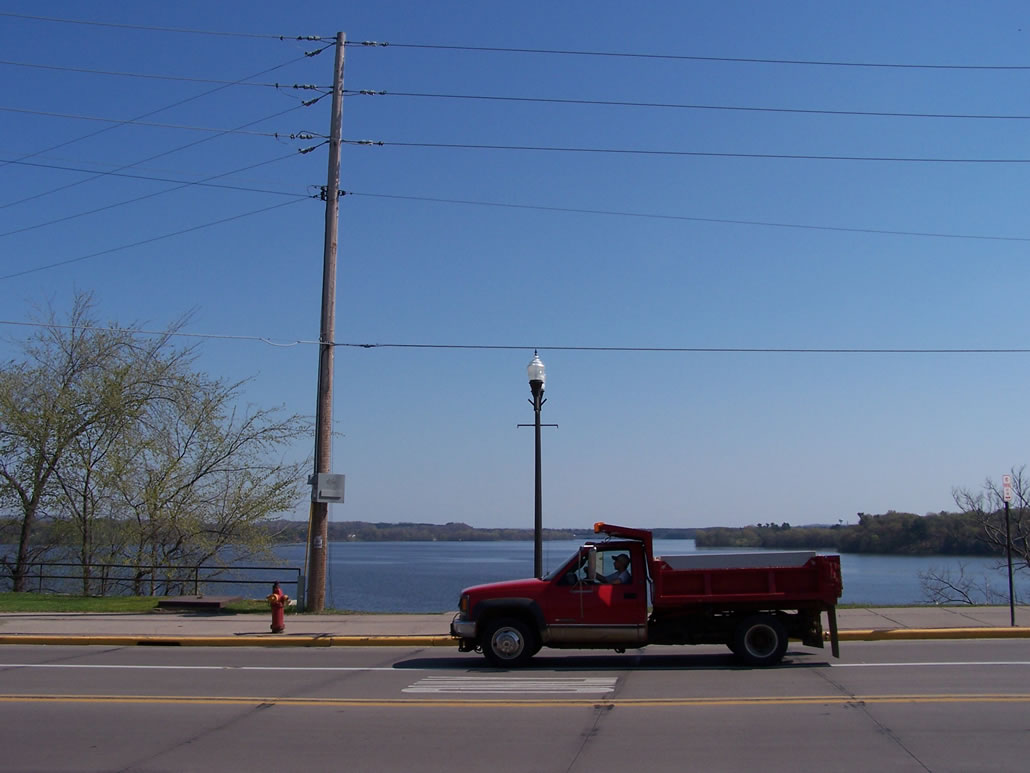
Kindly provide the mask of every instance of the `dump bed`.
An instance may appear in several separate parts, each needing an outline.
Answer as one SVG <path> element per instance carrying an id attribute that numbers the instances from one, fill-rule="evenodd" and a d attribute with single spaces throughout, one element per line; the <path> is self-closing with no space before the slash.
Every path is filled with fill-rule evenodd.
<path id="1" fill-rule="evenodd" d="M 808 551 L 786 553 L 756 552 L 733 554 L 698 554 L 679 556 L 654 557 L 651 531 L 599 522 L 594 525 L 595 533 L 640 541 L 648 559 L 650 576 L 653 583 L 652 606 L 657 611 L 674 607 L 696 606 L 722 607 L 731 606 L 762 607 L 772 609 L 794 609 L 817 607 L 832 610 L 843 591 L 839 555 L 820 556 Z"/>
<path id="2" fill-rule="evenodd" d="M 757 604 L 771 607 L 794 608 L 813 605 L 834 606 L 842 591 L 839 556 L 819 556 L 809 552 L 777 553 L 720 554 L 656 557 L 652 565 L 653 605 L 655 609 L 688 605 Z"/>

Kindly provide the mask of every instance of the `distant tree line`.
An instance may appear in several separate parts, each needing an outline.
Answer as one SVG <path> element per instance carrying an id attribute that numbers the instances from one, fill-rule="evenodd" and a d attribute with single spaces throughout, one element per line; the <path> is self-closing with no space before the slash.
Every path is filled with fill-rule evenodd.
<path id="1" fill-rule="evenodd" d="M 394 523 L 353 521 L 329 523 L 329 540 L 336 541 L 507 541 L 532 540 L 534 536 L 534 529 L 474 527 L 462 522 L 452 522 L 441 524 L 404 522 Z M 307 522 L 275 520 L 267 523 L 264 527 L 276 542 L 305 542 L 307 538 Z M 595 537 L 592 528 L 577 529 L 571 528 L 543 528 L 542 535 L 543 540 L 564 540 L 587 539 Z M 656 528 L 652 532 L 655 539 L 692 539 L 697 530 L 693 528 Z"/>
<path id="2" fill-rule="evenodd" d="M 916 555 L 998 555 L 1003 549 L 986 538 L 983 516 L 970 512 L 929 514 L 922 516 L 916 514 L 890 511 L 881 515 L 859 514 L 859 524 L 791 527 L 789 523 L 756 525 L 740 528 L 710 528 L 698 530 L 695 537 L 698 547 L 746 547 L 776 549 L 829 549 L 846 553 L 870 553 Z"/>
<path id="3" fill-rule="evenodd" d="M 440 524 L 401 522 L 394 523 L 353 521 L 343 521 L 329 523 L 329 540 L 334 541 L 476 541 L 531 540 L 535 537 L 533 529 L 495 528 L 478 528 L 459 522 Z M 307 522 L 277 520 L 266 524 L 267 532 L 278 542 L 307 542 Z M 541 532 L 544 540 L 575 539 L 585 533 L 569 529 L 545 529 Z"/>

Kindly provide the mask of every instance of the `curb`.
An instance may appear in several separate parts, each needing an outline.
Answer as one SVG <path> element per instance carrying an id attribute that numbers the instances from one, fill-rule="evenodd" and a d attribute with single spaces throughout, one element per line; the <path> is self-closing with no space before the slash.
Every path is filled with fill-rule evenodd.
<path id="1" fill-rule="evenodd" d="M 50 635 L 17 634 L 0 636 L 0 645 L 170 646 L 235 647 L 329 647 L 363 646 L 424 647 L 457 646 L 458 639 L 449 635 L 402 635 L 248 634 L 233 636 L 182 636 L 160 635 L 141 636 L 121 635 Z M 970 627 L 966 628 L 951 628 L 851 629 L 838 631 L 838 641 L 883 641 L 993 639 L 1030 638 L 1030 627 Z M 828 632 L 823 638 L 829 640 Z"/>
<path id="2" fill-rule="evenodd" d="M 458 640 L 448 635 L 347 636 L 337 635 L 278 635 L 272 634 L 229 636 L 169 636 L 89 635 L 25 635 L 0 636 L 0 645 L 43 645 L 138 646 L 269 647 L 394 646 L 456 646 Z"/>
<path id="3" fill-rule="evenodd" d="M 858 629 L 842 630 L 838 632 L 838 641 L 892 641 L 915 640 L 952 640 L 993 638 L 998 639 L 1021 638 L 1030 638 L 1030 627 L 967 627 L 969 628 L 881 629 Z"/>

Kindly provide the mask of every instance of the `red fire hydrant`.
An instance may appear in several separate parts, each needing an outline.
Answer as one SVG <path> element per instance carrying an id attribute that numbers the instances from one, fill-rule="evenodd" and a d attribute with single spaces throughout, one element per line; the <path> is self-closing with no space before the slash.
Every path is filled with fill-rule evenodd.
<path id="1" fill-rule="evenodd" d="M 267 598 L 270 605 L 272 614 L 271 631 L 274 633 L 281 633 L 285 631 L 284 610 L 289 601 L 289 597 L 283 593 L 278 582 L 273 585 L 272 593 Z"/>

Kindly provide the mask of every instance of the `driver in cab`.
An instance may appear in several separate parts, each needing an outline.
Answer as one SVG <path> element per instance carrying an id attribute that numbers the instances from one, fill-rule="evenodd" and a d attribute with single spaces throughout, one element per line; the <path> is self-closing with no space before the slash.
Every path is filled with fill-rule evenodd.
<path id="1" fill-rule="evenodd" d="M 615 571 L 607 575 L 603 578 L 606 583 L 615 584 L 629 584 L 631 581 L 631 576 L 628 570 L 630 562 L 630 557 L 626 554 L 618 554 L 613 560 Z"/>

